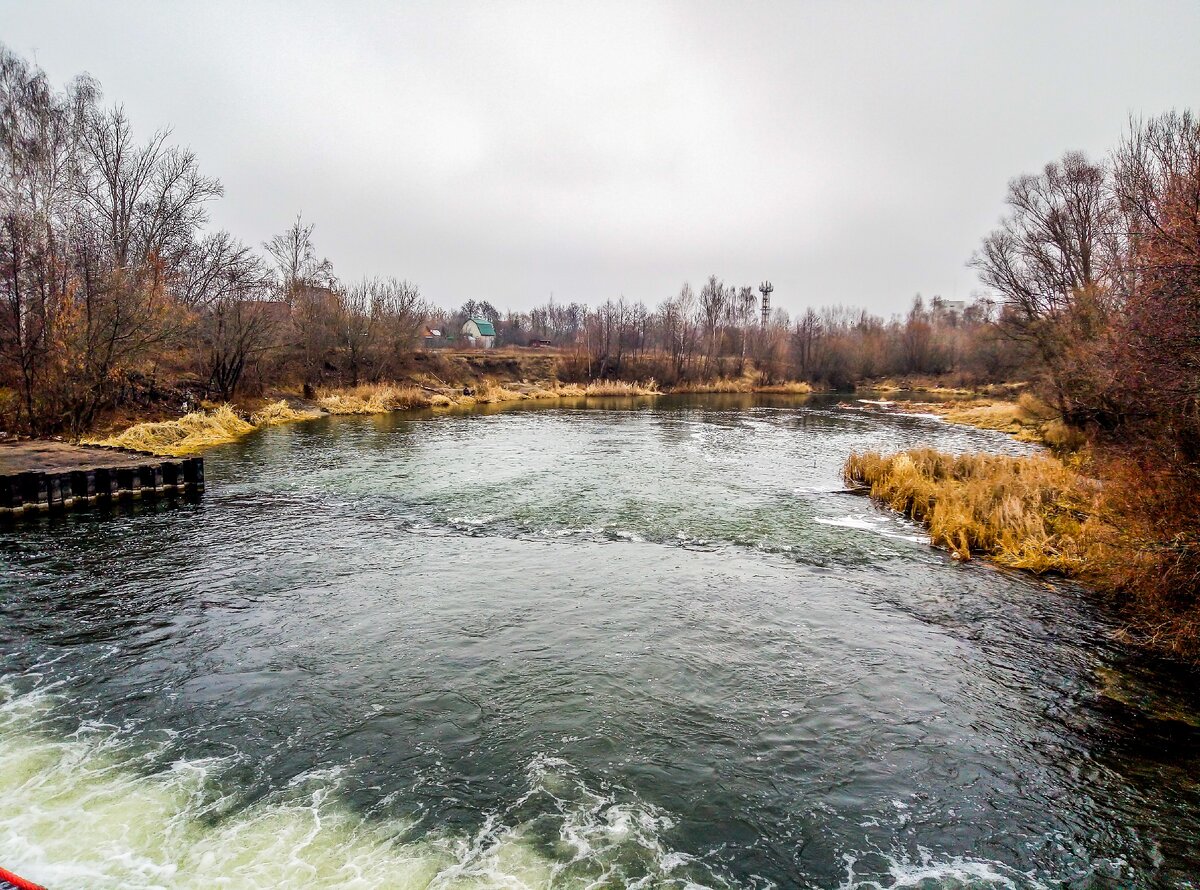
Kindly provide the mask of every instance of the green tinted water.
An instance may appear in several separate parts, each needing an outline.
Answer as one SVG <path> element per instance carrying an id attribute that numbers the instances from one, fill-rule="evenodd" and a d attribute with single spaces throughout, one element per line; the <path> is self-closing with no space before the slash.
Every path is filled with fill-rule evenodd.
<path id="1" fill-rule="evenodd" d="M 200 502 L 0 529 L 0 800 L 0 862 L 56 888 L 537 886 L 1024 887 L 1186 886 L 1200 868 L 1200 730 L 1173 715 L 1195 713 L 1194 678 L 1160 666 L 1134 667 L 1107 639 L 1112 625 L 1080 591 L 953 560 L 928 547 L 918 529 L 842 488 L 839 469 L 849 450 L 930 444 L 953 450 L 1024 450 L 1004 437 L 916 417 L 874 415 L 783 397 L 711 396 L 611 402 L 601 408 L 537 406 L 447 415 L 336 418 L 269 430 L 207 455 L 208 491 Z"/>

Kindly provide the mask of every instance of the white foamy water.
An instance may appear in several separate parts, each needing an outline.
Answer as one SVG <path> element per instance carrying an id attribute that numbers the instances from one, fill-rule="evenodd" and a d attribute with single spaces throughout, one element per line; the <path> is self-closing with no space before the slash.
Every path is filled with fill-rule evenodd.
<path id="1" fill-rule="evenodd" d="M 831 518 L 821 517 L 813 517 L 815 522 L 825 525 L 870 531 L 880 531 L 881 519 L 870 519 L 860 516 L 847 515 L 840 517 Z"/>
<path id="2" fill-rule="evenodd" d="M 886 856 L 887 877 L 881 878 L 862 878 L 856 872 L 859 860 L 853 856 L 846 856 L 847 877 L 838 890 L 900 890 L 904 888 L 950 890 L 994 889 L 1001 890 L 1048 890 L 1045 885 L 1000 863 L 962 857 L 954 857 L 947 860 L 938 860 L 926 851 L 922 851 L 922 855 L 917 863 L 903 857 Z"/>
<path id="3" fill-rule="evenodd" d="M 911 532 L 916 528 L 911 523 L 898 524 L 893 517 L 882 515 L 864 516 L 860 515 L 847 515 L 838 517 L 813 517 L 814 522 L 823 525 L 871 532 L 888 538 L 916 543 L 929 543 L 928 535 Z"/>
<path id="4" fill-rule="evenodd" d="M 533 799 L 554 804 L 550 814 L 524 823 L 492 814 L 474 836 L 417 836 L 411 823 L 364 817 L 339 799 L 339 768 L 316 770 L 294 778 L 289 787 L 242 809 L 221 788 L 221 777 L 230 764 L 227 759 L 179 760 L 166 769 L 146 770 L 163 750 L 134 743 L 115 727 L 88 723 L 66 736 L 54 732 L 57 702 L 54 694 L 40 690 L 17 695 L 6 685 L 0 694 L 0 863 L 55 890 L 104 890 L 120 888 L 362 888 L 587 887 L 601 884 L 702 887 L 681 869 L 693 859 L 666 847 L 659 835 L 672 821 L 646 805 L 617 803 L 611 796 L 588 791 L 565 760 L 535 755 L 527 770 L 528 789 L 511 810 Z M 544 819 L 557 821 L 558 841 L 546 849 Z"/>

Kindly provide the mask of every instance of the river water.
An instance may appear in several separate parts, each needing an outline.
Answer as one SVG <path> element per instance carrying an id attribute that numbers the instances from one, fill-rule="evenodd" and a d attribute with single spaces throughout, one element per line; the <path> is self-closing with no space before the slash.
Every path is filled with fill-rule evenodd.
<path id="1" fill-rule="evenodd" d="M 843 490 L 839 468 L 850 449 L 1022 450 L 1005 437 L 920 417 L 880 416 L 786 397 L 714 396 L 615 401 L 602 406 L 519 406 L 457 414 L 328 419 L 272 429 L 207 454 L 208 492 L 197 502 L 0 528 L 0 863 L 59 890 L 67 888 L 750 887 L 859 888 L 1195 887 L 1200 873 L 1200 733 L 1194 675 L 1147 662 L 1110 641 L 1115 625 L 1083 591 L 949 559 L 908 523 Z"/>

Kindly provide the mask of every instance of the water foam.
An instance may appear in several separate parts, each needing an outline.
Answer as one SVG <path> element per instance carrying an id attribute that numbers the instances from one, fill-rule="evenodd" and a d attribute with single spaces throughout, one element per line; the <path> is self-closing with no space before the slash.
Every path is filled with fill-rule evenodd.
<path id="1" fill-rule="evenodd" d="M 860 874 L 859 866 L 864 856 L 848 855 L 844 857 L 846 877 L 837 890 L 901 890 L 907 888 L 950 890 L 1049 890 L 1046 886 L 1027 874 L 1015 871 L 1000 863 L 988 860 L 957 856 L 938 860 L 929 851 L 922 849 L 917 860 L 900 855 L 871 856 L 883 860 L 884 875 L 874 868 L 865 869 L 871 874 Z"/>
<path id="2" fill-rule="evenodd" d="M 116 727 L 88 723 L 69 733 L 54 732 L 59 702 L 50 690 L 15 693 L 10 685 L 0 690 L 0 862 L 56 890 L 136 888 L 338 888 L 581 887 L 609 884 L 636 886 L 697 886 L 696 875 L 707 875 L 691 858 L 668 847 L 662 837 L 672 820 L 647 805 L 590 790 L 565 760 L 535 756 L 527 769 L 525 794 L 503 812 L 489 815 L 475 835 L 418 834 L 403 820 L 367 819 L 347 806 L 338 794 L 343 772 L 337 768 L 307 772 L 261 802 L 242 808 L 222 789 L 220 779 L 231 765 L 230 759 L 178 760 L 166 769 L 154 769 L 170 742 L 136 743 Z"/>

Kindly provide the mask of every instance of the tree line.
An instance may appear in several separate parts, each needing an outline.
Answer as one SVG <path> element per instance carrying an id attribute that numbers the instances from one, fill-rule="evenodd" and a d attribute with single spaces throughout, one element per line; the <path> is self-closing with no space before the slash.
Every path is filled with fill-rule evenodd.
<path id="1" fill-rule="evenodd" d="M 1000 226 L 985 238 L 972 263 L 1003 304 L 997 328 L 1030 351 L 1036 386 L 1067 423 L 1088 432 L 1094 447 L 1094 467 L 1103 482 L 1103 501 L 1141 547 L 1121 570 L 1129 575 L 1128 588 L 1152 600 L 1153 611 L 1170 616 L 1193 614 L 1200 585 L 1200 392 L 1200 119 L 1190 111 L 1174 111 L 1146 120 L 1133 120 L 1109 157 L 1096 161 L 1071 151 L 1037 173 L 1020 176 L 1009 184 L 1006 214 Z"/>
<path id="2" fill-rule="evenodd" d="M 85 74 L 58 91 L 50 85 L 44 72 L 0 45 L 0 420 L 5 428 L 36 434 L 85 431 L 106 408 L 173 390 L 178 380 L 191 381 L 199 394 L 229 399 L 243 386 L 285 381 L 316 385 L 335 367 L 354 383 L 368 368 L 373 375 L 399 373 L 398 360 L 411 350 L 429 310 L 415 285 L 405 280 L 372 278 L 344 285 L 313 246 L 313 227 L 300 219 L 257 251 L 226 231 L 208 231 L 206 205 L 222 195 L 221 183 L 201 173 L 194 154 L 170 142 L 170 132 L 162 129 L 139 141 L 123 108 L 101 106 L 99 85 Z"/>
<path id="3" fill-rule="evenodd" d="M 80 433 L 113 405 L 181 393 L 224 400 L 274 387 L 344 384 L 393 379 L 408 373 L 428 327 L 454 336 L 469 316 L 493 321 L 500 345 L 548 344 L 560 348 L 563 379 L 653 377 L 666 385 L 749 375 L 767 384 L 793 378 L 836 389 L 883 377 L 944 374 L 966 384 L 1034 377 L 1046 396 L 1072 424 L 1128 436 L 1136 432 L 1193 460 L 1200 442 L 1197 407 L 1196 191 L 1199 187 L 1197 121 L 1188 111 L 1134 123 L 1111 157 L 1095 163 L 1077 152 L 1010 183 L 1007 216 L 971 260 L 991 294 L 967 305 L 917 297 L 906 312 L 889 318 L 843 306 L 812 308 L 791 319 L 781 308 L 761 318 L 758 286 L 710 277 L 653 304 L 621 297 L 596 306 L 550 301 L 527 312 L 502 312 L 485 300 L 470 300 L 454 311 L 432 306 L 410 280 L 383 277 L 343 283 L 315 246 L 313 225 L 298 217 L 286 230 L 256 248 L 208 225 L 207 207 L 223 190 L 164 129 L 138 140 L 122 107 L 104 107 L 98 83 L 85 75 L 56 90 L 40 69 L 0 46 L 0 422 L 6 430 Z"/>
<path id="4" fill-rule="evenodd" d="M 1005 335 L 996 324 L 1000 311 L 993 301 L 982 298 L 968 304 L 915 296 L 907 313 L 887 318 L 861 309 L 835 305 L 808 309 L 794 319 L 777 307 L 763 323 L 754 286 L 731 286 L 710 275 L 698 292 L 685 282 L 678 293 L 653 306 L 620 297 L 593 308 L 580 303 L 560 304 L 552 301 L 526 312 L 484 313 L 495 325 L 502 342 L 519 346 L 542 341 L 565 350 L 575 365 L 591 376 L 635 379 L 649 375 L 668 386 L 750 374 L 763 384 L 797 379 L 833 389 L 847 389 L 866 381 L 891 377 L 952 375 L 957 382 L 972 383 L 1014 379 L 1023 373 L 1032 356 L 1026 346 Z M 462 310 L 438 316 L 450 328 L 467 313 Z"/>
<path id="5" fill-rule="evenodd" d="M 566 379 L 653 377 L 666 384 L 750 374 L 766 382 L 795 378 L 838 387 L 878 375 L 960 372 L 979 379 L 1004 376 L 1019 362 L 994 334 L 990 303 L 950 312 L 941 301 L 915 301 L 908 315 L 887 320 L 866 312 L 835 307 L 809 311 L 793 323 L 781 309 L 761 320 L 756 286 L 730 285 L 711 275 L 696 291 L 688 284 L 656 306 L 619 298 L 595 307 L 551 302 L 527 312 L 501 312 L 485 300 L 469 300 L 455 311 L 433 307 L 411 281 L 391 277 L 342 282 L 314 244 L 314 225 L 298 216 L 286 230 L 256 248 L 225 231 L 209 230 L 207 207 L 224 193 L 219 182 L 202 173 L 193 152 L 173 144 L 166 129 L 139 140 L 122 106 L 104 107 L 98 82 L 85 75 L 56 90 L 38 68 L 0 45 L 0 422 L 4 429 L 36 434 L 84 432 L 110 407 L 195 398 L 230 399 L 280 386 L 352 385 L 404 376 L 429 327 L 454 335 L 469 317 L 484 317 L 496 324 L 500 345 L 523 346 L 534 340 L 561 348 Z"/>

